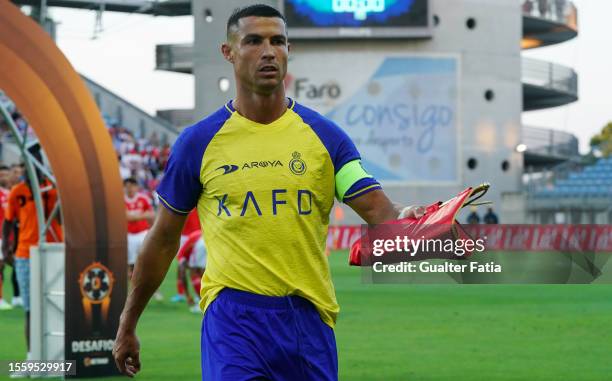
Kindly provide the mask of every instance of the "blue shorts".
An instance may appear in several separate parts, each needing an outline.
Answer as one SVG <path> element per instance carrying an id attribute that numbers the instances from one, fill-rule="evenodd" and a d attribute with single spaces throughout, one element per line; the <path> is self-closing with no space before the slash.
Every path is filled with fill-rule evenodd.
<path id="1" fill-rule="evenodd" d="M 201 364 L 203 381 L 311 381 L 336 381 L 338 377 L 338 368 L 336 344 L 333 329 L 323 322 L 313 304 L 305 299 L 296 296 L 280 297 L 264 296 L 226 288 L 218 296 L 207 309 L 203 318 L 201 338 Z"/>

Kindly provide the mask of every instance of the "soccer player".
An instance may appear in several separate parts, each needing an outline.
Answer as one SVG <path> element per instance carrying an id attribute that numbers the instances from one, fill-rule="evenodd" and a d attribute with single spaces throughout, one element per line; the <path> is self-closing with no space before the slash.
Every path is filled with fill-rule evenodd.
<path id="1" fill-rule="evenodd" d="M 177 255 L 179 279 L 183 283 L 187 301 L 190 306 L 190 311 L 200 313 L 201 311 L 198 305 L 193 305 L 194 303 L 187 289 L 187 272 L 189 272 L 189 276 L 193 288 L 196 293 L 198 302 L 201 288 L 201 279 L 205 270 L 206 264 L 206 258 L 207 250 L 200 230 L 191 233 L 187 239 L 182 245 Z"/>
<path id="2" fill-rule="evenodd" d="M 154 212 L 150 198 L 141 192 L 138 183 L 134 178 L 131 177 L 124 180 L 124 200 L 126 208 L 126 213 L 128 224 L 127 228 L 128 232 L 128 258 L 129 278 L 131 278 L 135 262 L 145 237 L 150 227 L 150 222 L 154 217 Z"/>
<path id="3" fill-rule="evenodd" d="M 201 235 L 199 217 L 198 219 L 197 211 L 194 209 L 188 216 L 182 231 L 180 241 L 180 247 L 182 248 L 189 238 L 191 234 L 198 231 Z M 181 265 L 177 266 L 177 280 L 176 284 L 177 288 L 177 294 L 170 298 L 170 302 L 178 302 L 187 301 L 188 305 L 192 305 L 193 301 L 186 287 L 186 283 L 184 278 L 184 274 L 181 273 Z M 177 260 L 180 253 L 180 249 L 177 255 Z"/>
<path id="4" fill-rule="evenodd" d="M 164 177 L 157 191 L 162 205 L 134 268 L 133 285 L 122 314 L 113 352 L 116 363 L 122 373 L 133 376 L 140 370 L 140 345 L 135 332 L 138 320 L 152 294 L 162 281 L 176 252 L 183 223 L 190 210 L 197 207 L 208 251 L 207 264 L 202 280 L 200 305 L 204 313 L 201 336 L 202 381 L 291 380 L 337 380 L 337 354 L 333 328 L 339 311 L 325 251 L 326 234 L 334 198 L 346 203 L 371 225 L 404 216 L 419 216 L 423 208 L 397 208 L 387 197 L 376 180 L 362 169 L 358 152 L 349 137 L 330 120 L 286 97 L 283 85 L 290 47 L 284 18 L 276 9 L 263 5 L 252 5 L 235 11 L 227 22 L 227 40 L 221 47 L 222 56 L 233 66 L 237 96 L 205 119 L 183 131 L 173 147 Z"/>

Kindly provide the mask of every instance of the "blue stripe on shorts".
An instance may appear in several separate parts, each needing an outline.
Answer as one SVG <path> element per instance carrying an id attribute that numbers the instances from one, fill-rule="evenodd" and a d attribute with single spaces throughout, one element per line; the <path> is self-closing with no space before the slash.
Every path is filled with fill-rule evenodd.
<path id="1" fill-rule="evenodd" d="M 14 270 L 16 273 L 17 280 L 19 287 L 20 293 L 23 303 L 23 307 L 25 311 L 30 311 L 30 260 L 22 258 L 15 258 L 15 265 Z"/>
<path id="2" fill-rule="evenodd" d="M 202 322 L 201 345 L 202 381 L 248 381 L 263 380 L 286 381 L 338 381 L 338 368 L 336 344 L 333 329 L 322 321 L 318 312 L 312 303 L 298 296 L 276 297 L 266 296 L 225 288 L 207 309 Z"/>

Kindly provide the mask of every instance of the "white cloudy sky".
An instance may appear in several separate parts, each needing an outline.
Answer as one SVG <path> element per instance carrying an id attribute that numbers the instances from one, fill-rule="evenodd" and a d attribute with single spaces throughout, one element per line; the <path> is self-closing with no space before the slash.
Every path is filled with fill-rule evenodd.
<path id="1" fill-rule="evenodd" d="M 190 75 L 155 71 L 155 45 L 166 43 L 184 43 L 193 41 L 193 17 L 155 17 L 106 12 L 103 17 L 104 31 L 95 39 L 91 39 L 94 30 L 95 12 L 52 8 L 52 16 L 61 23 L 58 27 L 58 44 L 73 64 L 77 70 L 151 113 L 158 109 L 173 108 L 192 108 L 194 101 L 194 81 Z M 612 120 L 612 54 L 609 49 L 610 43 L 609 21 L 612 14 L 612 1 L 594 0 L 574 0 L 579 12 L 579 37 L 563 44 L 528 51 L 523 55 L 543 59 L 572 67 L 579 73 L 579 101 L 571 105 L 544 111 L 523 113 L 523 123 L 530 125 L 555 128 L 573 133 L 579 137 L 582 151 L 587 150 L 589 138 L 601 129 L 604 124 Z"/>
<path id="2" fill-rule="evenodd" d="M 192 43 L 193 39 L 193 20 L 192 16 L 178 17 L 159 17 L 111 12 L 105 12 L 102 19 L 103 31 L 93 40 L 96 12 L 51 7 L 50 12 L 53 18 L 60 23 L 57 28 L 57 43 L 76 69 L 87 76 L 150 113 L 155 113 L 156 109 L 179 108 L 193 108 L 194 98 L 194 81 L 191 75 L 155 70 L 155 48 L 156 44 Z"/>

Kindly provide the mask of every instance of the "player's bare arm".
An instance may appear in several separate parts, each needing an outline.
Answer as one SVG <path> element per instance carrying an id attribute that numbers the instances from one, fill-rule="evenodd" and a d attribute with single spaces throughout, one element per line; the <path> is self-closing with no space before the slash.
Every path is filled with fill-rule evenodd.
<path id="1" fill-rule="evenodd" d="M 123 311 L 121 315 L 119 327 L 113 350 L 113 355 L 118 368 L 122 373 L 132 377 L 139 371 L 141 366 L 139 356 L 140 345 L 136 333 L 137 322 L 148 302 L 163 280 L 178 249 L 181 231 L 187 217 L 170 212 L 164 208 L 160 208 L 153 225 L 146 237 L 140 254 L 135 265 L 132 280 L 133 287 L 129 294 Z"/>
<path id="2" fill-rule="evenodd" d="M 424 207 L 412 206 L 405 208 L 399 207 L 390 200 L 382 190 L 374 190 L 346 203 L 368 224 L 377 224 L 396 219 L 399 217 L 413 217 L 417 218 L 422 216 L 424 211 Z"/>

